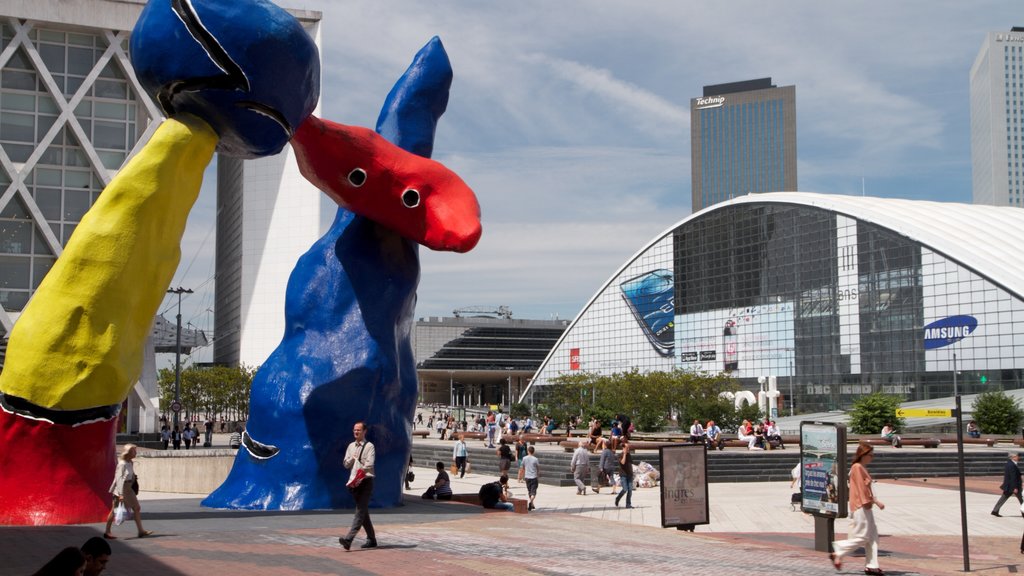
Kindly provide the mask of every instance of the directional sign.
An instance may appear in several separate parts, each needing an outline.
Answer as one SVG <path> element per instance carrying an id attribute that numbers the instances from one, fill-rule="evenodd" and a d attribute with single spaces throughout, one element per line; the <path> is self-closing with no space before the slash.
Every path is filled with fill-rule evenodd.
<path id="1" fill-rule="evenodd" d="M 900 408 L 895 411 L 897 417 L 905 418 L 907 417 L 912 418 L 921 417 L 919 418 L 938 417 L 951 417 L 955 416 L 955 409 L 940 409 L 936 408 L 922 409 L 908 409 Z"/>

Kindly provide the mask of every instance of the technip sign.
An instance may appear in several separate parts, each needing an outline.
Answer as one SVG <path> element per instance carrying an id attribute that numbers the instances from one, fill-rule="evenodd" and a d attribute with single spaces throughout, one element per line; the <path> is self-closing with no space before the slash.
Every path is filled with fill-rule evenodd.
<path id="1" fill-rule="evenodd" d="M 725 96 L 715 96 L 713 97 L 704 97 L 696 99 L 696 108 L 697 110 L 720 107 L 725 103 Z"/>
<path id="2" fill-rule="evenodd" d="M 925 350 L 937 349 L 958 342 L 977 330 L 978 322 L 976 318 L 968 315 L 958 315 L 944 318 L 935 321 L 924 327 L 924 346 Z"/>

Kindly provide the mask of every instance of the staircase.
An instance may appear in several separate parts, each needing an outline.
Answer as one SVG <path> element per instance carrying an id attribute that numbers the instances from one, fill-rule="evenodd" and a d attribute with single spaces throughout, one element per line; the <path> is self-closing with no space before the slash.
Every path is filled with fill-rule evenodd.
<path id="1" fill-rule="evenodd" d="M 789 481 L 792 468 L 798 463 L 799 453 L 797 449 L 775 450 L 766 452 L 737 449 L 708 452 L 707 471 L 709 482 L 742 482 Z M 874 479 L 938 477 L 956 476 L 958 472 L 957 455 L 954 450 L 927 449 L 923 450 L 876 451 L 869 471 Z M 541 469 L 541 483 L 547 485 L 574 486 L 570 470 L 571 453 L 562 451 L 538 451 Z M 972 450 L 964 453 L 966 476 L 1001 476 L 1006 458 L 1005 450 Z M 413 444 L 412 455 L 416 466 L 432 468 L 438 460 L 448 468 L 452 461 L 452 445 Z M 498 476 L 498 459 L 493 450 L 471 447 L 467 450 L 473 473 Z M 654 451 L 634 452 L 634 462 L 646 461 L 659 468 L 659 454 Z M 591 468 L 597 467 L 598 455 L 591 456 Z M 855 446 L 851 446 L 846 461 L 851 463 Z M 514 462 L 510 475 L 514 478 L 518 466 Z"/>

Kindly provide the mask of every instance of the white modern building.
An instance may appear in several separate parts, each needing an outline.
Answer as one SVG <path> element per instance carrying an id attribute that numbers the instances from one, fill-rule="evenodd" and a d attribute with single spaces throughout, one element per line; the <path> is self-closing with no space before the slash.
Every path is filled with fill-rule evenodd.
<path id="1" fill-rule="evenodd" d="M 732 375 L 746 392 L 759 393 L 763 382 L 775 382 L 786 406 L 792 396 L 799 413 L 847 409 L 859 395 L 881 392 L 916 401 L 952 396 L 954 388 L 965 394 L 1024 388 L 1024 210 L 978 205 L 808 193 L 786 192 L 746 195 L 714 205 L 689 216 L 658 235 L 611 274 L 562 335 L 531 381 L 537 396 L 559 375 L 589 373 L 611 375 L 636 369 L 642 372 L 679 370 Z"/>
<path id="2" fill-rule="evenodd" d="M 0 329 L 5 338 L 82 217 L 123 164 L 147 142 L 163 116 L 136 79 L 128 56 L 128 37 L 146 2 L 142 0 L 12 0 L 0 3 Z M 301 178 L 289 147 L 276 157 L 244 161 L 217 157 L 218 214 L 217 295 L 215 314 L 216 360 L 257 365 L 270 354 L 283 333 L 284 287 L 296 260 L 320 235 L 320 192 Z M 143 377 L 128 398 L 126 431 L 151 431 L 156 423 L 156 364 L 147 361 Z M 321 13 L 291 9 L 319 46 Z M 151 339 L 146 345 L 151 351 L 162 347 Z M 167 332 L 160 321 L 153 333 Z"/>
<path id="3" fill-rule="evenodd" d="M 970 72 L 971 140 L 973 191 L 973 203 L 978 204 L 1024 207 L 1024 185 L 1022 179 L 1024 157 L 1024 27 L 1014 27 L 1008 32 L 991 32 L 987 34 Z"/>

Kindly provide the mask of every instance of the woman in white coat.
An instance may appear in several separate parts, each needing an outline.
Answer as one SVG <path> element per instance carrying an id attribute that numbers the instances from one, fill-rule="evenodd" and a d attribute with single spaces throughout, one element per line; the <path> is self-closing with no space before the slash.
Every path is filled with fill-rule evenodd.
<path id="1" fill-rule="evenodd" d="M 117 538 L 110 533 L 115 517 L 115 510 L 118 504 L 123 501 L 126 507 L 131 510 L 138 530 L 138 537 L 142 538 L 152 535 L 152 531 L 144 530 L 140 515 L 141 508 L 132 486 L 136 478 L 132 462 L 137 453 L 137 447 L 133 444 L 126 444 L 116 467 L 114 478 L 109 490 L 113 497 L 111 510 L 107 518 L 104 538 L 112 540 Z"/>

